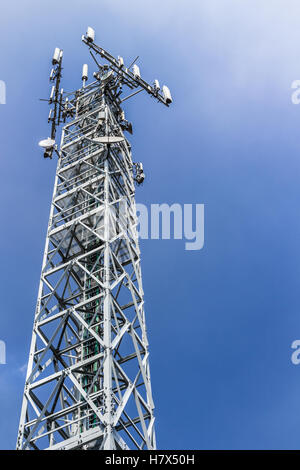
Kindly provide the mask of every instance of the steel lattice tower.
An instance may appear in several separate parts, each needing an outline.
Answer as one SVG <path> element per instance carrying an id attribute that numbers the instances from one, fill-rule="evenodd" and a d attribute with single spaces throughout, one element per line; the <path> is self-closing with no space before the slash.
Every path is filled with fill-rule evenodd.
<path id="1" fill-rule="evenodd" d="M 160 94 L 158 81 L 153 87 L 141 79 L 137 65 L 126 68 L 122 58 L 116 59 L 95 44 L 93 30 L 89 28 L 82 40 L 89 48 L 98 68 L 94 82 L 86 86 L 87 66 L 83 68 L 83 86 L 73 93 L 64 93 L 60 88 L 62 65 L 62 51 L 56 49 L 50 79 L 54 82 L 49 102 L 55 106 L 49 116 L 52 126 L 51 137 L 40 144 L 46 148 L 44 156 L 58 155 L 58 161 L 38 295 L 17 443 L 17 449 L 156 449 L 153 406 L 151 389 L 148 344 L 146 330 L 135 202 L 135 185 L 144 179 L 142 164 L 133 164 L 130 144 L 124 134 L 124 130 L 131 132 L 131 125 L 125 119 L 120 97 L 124 84 L 133 91 L 128 97 L 143 90 L 168 106 L 172 97 L 165 86 Z M 59 149 L 55 143 L 56 129 L 62 119 L 64 123 Z M 98 57 L 107 61 L 106 65 L 100 65 Z"/>

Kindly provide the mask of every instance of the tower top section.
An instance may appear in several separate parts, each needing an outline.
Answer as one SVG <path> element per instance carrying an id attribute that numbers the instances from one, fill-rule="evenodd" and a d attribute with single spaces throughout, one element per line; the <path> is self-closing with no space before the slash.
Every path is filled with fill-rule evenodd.
<path id="1" fill-rule="evenodd" d="M 159 82 L 156 78 L 151 86 L 141 76 L 139 67 L 136 64 L 138 57 L 127 67 L 125 66 L 123 58 L 119 56 L 117 59 L 108 52 L 96 44 L 95 43 L 95 31 L 90 27 L 88 26 L 86 34 L 82 36 L 82 40 L 89 48 L 90 52 L 98 67 L 99 71 L 93 74 L 98 81 L 107 82 L 115 76 L 118 80 L 119 87 L 126 86 L 131 89 L 136 89 L 135 94 L 141 91 L 145 91 L 160 102 L 167 106 L 169 106 L 172 102 L 172 97 L 169 89 L 165 84 L 162 88 L 161 92 Z M 97 60 L 97 56 L 105 60 L 107 64 L 101 65 Z M 128 98 L 123 99 L 119 98 L 121 102 Z M 93 54 L 95 51 L 96 56 Z"/>
<path id="2" fill-rule="evenodd" d="M 164 84 L 161 89 L 158 79 L 155 79 L 151 85 L 141 77 L 140 67 L 137 65 L 138 55 L 134 60 L 127 68 L 121 56 L 115 57 L 95 43 L 95 30 L 89 26 L 85 35 L 82 36 L 83 43 L 89 48 L 89 51 L 97 67 L 97 71 L 93 73 L 94 81 L 87 86 L 88 76 L 88 65 L 83 63 L 82 74 L 82 86 L 77 90 L 67 93 L 60 87 L 63 69 L 62 65 L 63 51 L 56 46 L 52 60 L 52 68 L 50 76 L 50 82 L 52 82 L 52 86 L 49 99 L 46 100 L 51 107 L 48 118 L 48 123 L 51 123 L 51 136 L 46 139 L 41 140 L 39 144 L 44 150 L 44 157 L 52 158 L 53 151 L 57 152 L 57 147 L 55 141 L 57 127 L 63 122 L 65 123 L 68 118 L 77 118 L 79 110 L 78 102 L 84 95 L 88 95 L 96 87 L 102 95 L 106 95 L 113 104 L 120 118 L 120 122 L 124 129 L 132 133 L 132 124 L 126 121 L 121 106 L 123 102 L 143 91 L 144 91 L 161 103 L 168 107 L 172 102 L 172 97 L 169 88 Z M 123 98 L 123 91 L 128 88 L 129 93 Z"/>

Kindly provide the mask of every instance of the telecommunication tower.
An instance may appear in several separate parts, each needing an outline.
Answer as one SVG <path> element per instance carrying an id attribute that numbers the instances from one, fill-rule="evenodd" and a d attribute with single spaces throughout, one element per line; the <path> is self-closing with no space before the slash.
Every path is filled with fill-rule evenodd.
<path id="1" fill-rule="evenodd" d="M 58 160 L 41 274 L 16 449 L 97 449 L 101 450 L 122 449 L 155 449 L 154 408 L 150 380 L 148 344 L 146 331 L 135 200 L 135 186 L 141 184 L 145 177 L 142 163 L 133 163 L 130 144 L 123 131 L 132 132 L 132 125 L 125 118 L 121 103 L 143 90 L 168 107 L 172 100 L 170 92 L 165 85 L 161 91 L 157 79 L 152 86 L 142 79 L 135 60 L 127 69 L 121 56 L 116 59 L 95 43 L 95 31 L 90 27 L 82 38 L 97 66 L 93 82 L 88 85 L 88 66 L 84 64 L 82 74 L 82 86 L 74 92 L 66 93 L 60 87 L 63 51 L 56 47 L 53 58 L 50 80 L 53 84 L 48 102 L 52 107 L 48 120 L 51 125 L 51 136 L 39 143 L 44 149 L 44 157 L 58 156 Z M 55 141 L 57 127 L 64 122 L 59 148 Z M 129 95 L 122 99 L 123 88 L 129 88 Z"/>

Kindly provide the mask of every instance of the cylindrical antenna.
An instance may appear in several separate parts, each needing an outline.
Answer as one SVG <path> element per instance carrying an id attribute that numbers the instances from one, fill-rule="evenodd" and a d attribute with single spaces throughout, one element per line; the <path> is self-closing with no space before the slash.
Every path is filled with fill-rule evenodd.
<path id="1" fill-rule="evenodd" d="M 154 87 L 156 91 L 159 91 L 160 89 L 160 85 L 158 80 L 156 78 L 154 82 Z"/>
<path id="2" fill-rule="evenodd" d="M 139 65 L 134 64 L 132 70 L 133 70 L 133 74 L 135 78 L 136 77 L 140 78 L 140 70 L 138 66 Z"/>
<path id="3" fill-rule="evenodd" d="M 86 82 L 88 79 L 88 66 L 87 64 L 83 64 L 82 71 L 82 75 L 83 87 L 85 86 Z"/>
<path id="4" fill-rule="evenodd" d="M 48 117 L 48 124 L 52 119 L 53 109 L 50 109 Z"/>
<path id="5" fill-rule="evenodd" d="M 89 27 L 87 28 L 86 37 L 89 42 L 94 42 L 95 36 L 95 32 L 93 28 Z"/>
<path id="6" fill-rule="evenodd" d="M 62 51 L 58 48 L 55 48 L 52 60 L 52 64 L 55 65 L 59 63 L 60 59 L 60 55 Z"/>
<path id="7" fill-rule="evenodd" d="M 162 89 L 163 94 L 166 102 L 167 104 L 172 103 L 172 99 L 171 94 L 169 89 L 165 84 Z"/>
<path id="8" fill-rule="evenodd" d="M 51 89 L 50 97 L 49 99 L 49 103 L 51 104 L 53 100 L 55 89 L 55 85 L 53 85 Z"/>

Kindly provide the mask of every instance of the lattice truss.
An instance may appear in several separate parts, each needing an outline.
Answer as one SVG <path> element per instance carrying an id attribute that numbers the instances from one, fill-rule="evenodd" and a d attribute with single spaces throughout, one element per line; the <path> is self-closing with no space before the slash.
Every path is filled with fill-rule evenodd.
<path id="1" fill-rule="evenodd" d="M 109 93 L 105 93 L 99 83 L 95 82 L 70 96 L 70 106 L 74 108 L 74 118 L 63 129 L 38 296 L 17 444 L 17 449 L 155 449 L 153 405 L 150 382 L 148 345 L 146 331 L 135 203 L 134 198 L 135 188 L 130 144 L 124 135 L 118 119 L 119 111 Z"/>

